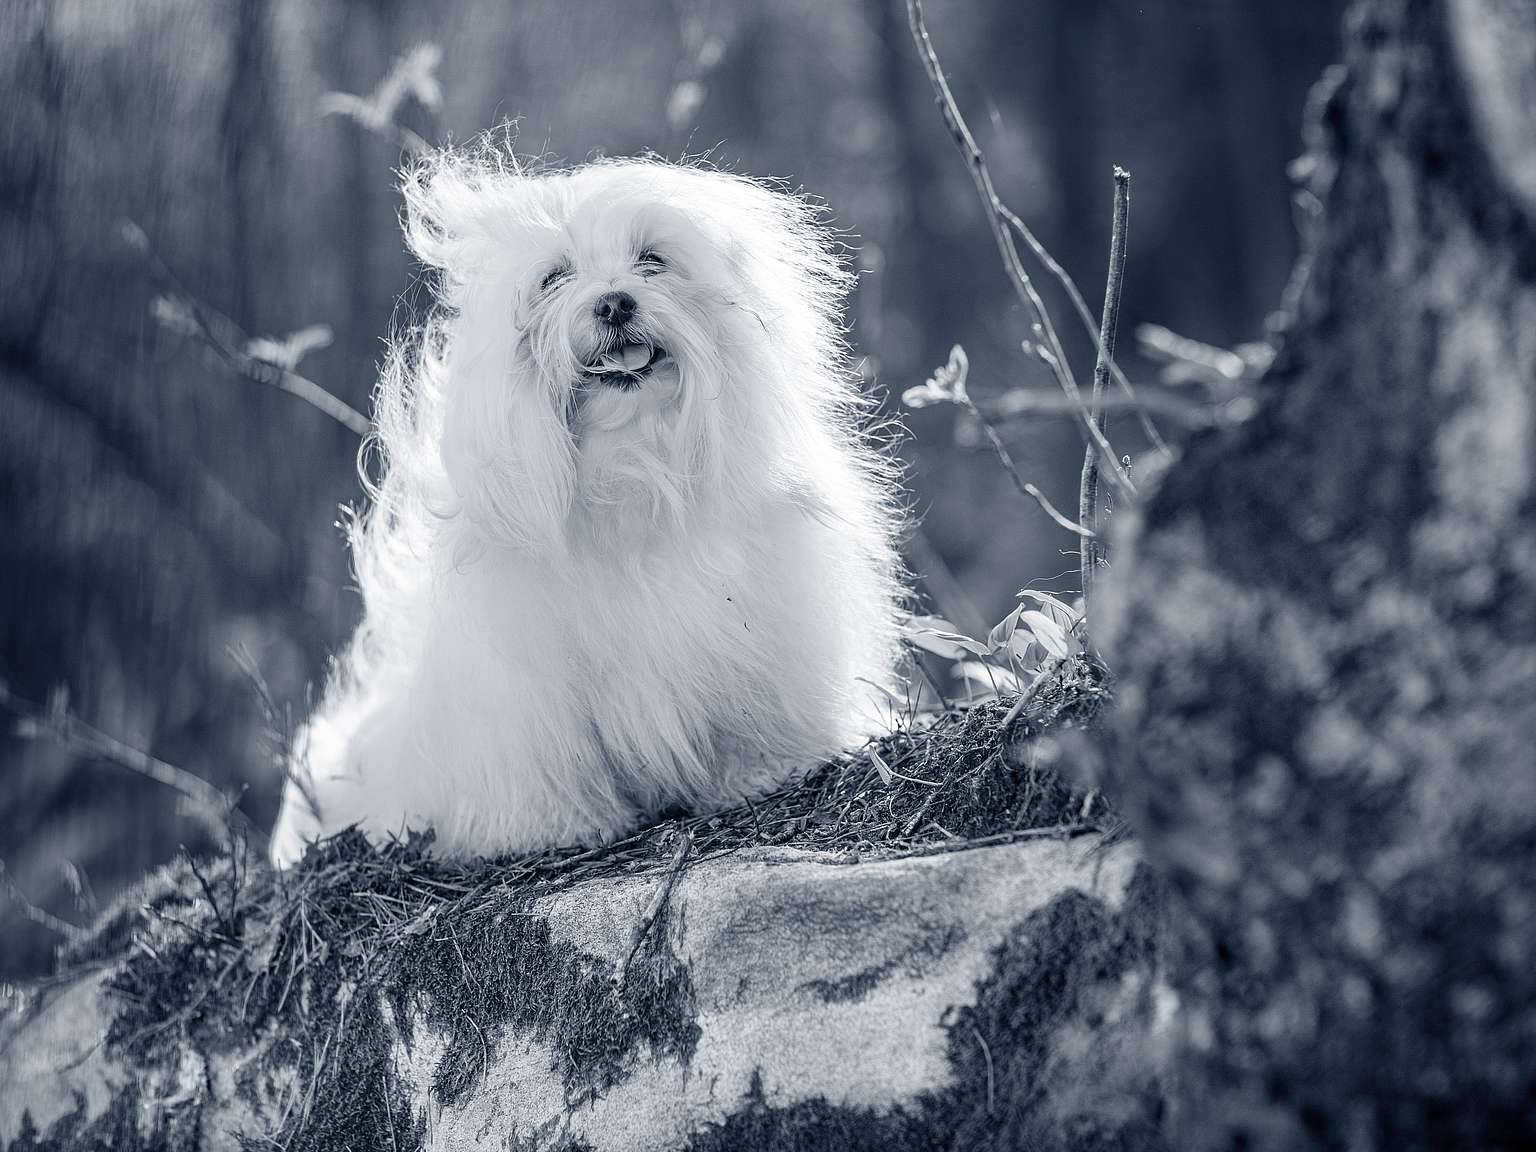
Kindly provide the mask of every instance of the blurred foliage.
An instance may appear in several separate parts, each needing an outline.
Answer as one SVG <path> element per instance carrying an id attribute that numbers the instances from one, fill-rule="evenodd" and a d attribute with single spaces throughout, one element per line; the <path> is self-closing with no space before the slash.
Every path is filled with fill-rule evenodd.
<path id="1" fill-rule="evenodd" d="M 921 381 L 958 341 L 971 353 L 973 394 L 1049 380 L 1017 352 L 1026 330 L 908 40 L 899 0 L 528 0 L 441 0 L 7 0 L 0 16 L 0 482 L 0 679 L 34 701 L 67 684 L 77 713 L 100 729 L 246 796 L 243 807 L 260 823 L 274 812 L 278 781 L 259 697 L 232 651 L 246 651 L 280 708 L 296 717 L 356 615 L 335 509 L 358 498 L 355 435 L 289 395 L 242 378 L 150 315 L 168 285 L 122 227 L 132 221 L 189 292 L 258 338 L 328 326 L 332 342 L 308 349 L 302 369 L 353 406 L 366 409 L 382 335 L 425 303 L 399 239 L 391 171 L 414 135 L 458 139 L 516 117 L 520 150 L 571 160 L 650 149 L 779 177 L 827 204 L 862 272 L 851 334 L 871 379 L 895 394 Z M 1273 4 L 1227 0 L 1041 0 L 1036 3 L 939 1 L 928 6 L 933 35 L 1002 190 L 1094 298 L 1101 284 L 1114 162 L 1136 173 L 1124 330 L 1146 319 L 1224 346 L 1259 336 L 1294 256 L 1286 162 L 1296 149 L 1305 91 L 1333 53 L 1339 0 Z M 81 892 L 103 896 L 202 834 L 160 785 L 53 743 L 0 737 L 0 855 L 17 890 L 66 919 L 83 916 Z M 1073 591 L 1076 543 L 1020 498 L 990 456 L 954 444 L 952 407 L 910 415 L 913 501 L 933 548 L 920 556 L 938 609 L 983 634 L 1024 582 Z M 1081 443 L 1069 422 L 1045 417 L 1015 434 L 1014 457 L 1056 503 L 1071 508 Z M 441 108 L 430 115 L 414 95 L 396 100 L 398 131 L 369 131 L 391 64 L 424 43 L 440 47 Z M 0 906 L 0 979 L 46 968 L 52 937 Z M 1062 323 L 1070 347 L 1087 363 L 1086 339 Z M 1126 419 L 1117 446 L 1135 451 Z"/>

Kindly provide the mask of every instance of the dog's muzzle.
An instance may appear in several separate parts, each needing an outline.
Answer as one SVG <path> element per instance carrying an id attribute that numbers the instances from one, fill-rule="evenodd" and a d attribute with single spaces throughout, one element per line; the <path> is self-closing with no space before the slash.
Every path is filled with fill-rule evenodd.
<path id="1" fill-rule="evenodd" d="M 584 365 L 585 374 L 602 383 L 622 389 L 638 387 L 657 365 L 668 357 L 664 348 L 646 343 L 623 343 L 596 357 Z"/>

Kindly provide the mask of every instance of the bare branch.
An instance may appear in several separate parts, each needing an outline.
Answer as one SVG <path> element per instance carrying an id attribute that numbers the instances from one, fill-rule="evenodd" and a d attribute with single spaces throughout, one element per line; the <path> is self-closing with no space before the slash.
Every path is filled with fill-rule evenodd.
<path id="1" fill-rule="evenodd" d="M 1215 346 L 1181 335 L 1155 324 L 1141 324 L 1135 331 L 1143 356 L 1167 365 L 1163 374 L 1166 383 L 1198 383 L 1219 396 L 1230 396 L 1244 383 L 1258 378 L 1266 370 L 1273 355 L 1273 349 L 1267 345 L 1246 345 L 1235 351 Z"/>
<path id="2" fill-rule="evenodd" d="M 1004 443 L 992 425 L 968 397 L 961 401 L 966 410 L 982 429 L 988 438 L 997 456 L 1019 491 L 1028 498 L 1032 499 L 1060 526 L 1086 539 L 1091 539 L 1094 535 L 1093 530 L 1080 523 L 1073 521 L 1058 510 L 1033 483 L 1026 482 L 1022 477 Z"/>
<path id="3" fill-rule="evenodd" d="M 1208 403 L 1168 389 L 1152 388 L 1142 385 L 1134 398 L 1123 395 L 1102 397 L 1101 410 L 1106 412 L 1142 409 L 1168 417 L 1187 427 L 1201 428 L 1226 422 L 1232 418 L 1224 404 Z M 1020 417 L 1038 415 L 1077 416 L 1076 406 L 1058 392 L 1015 388 L 983 404 L 983 410 L 1002 432 L 1008 429 L 1006 422 Z"/>
<path id="4" fill-rule="evenodd" d="M 1058 280 L 1087 332 L 1095 345 L 1096 353 L 1102 353 L 1103 349 L 1099 330 L 1075 281 L 1063 266 L 1059 264 L 1023 220 L 1005 205 L 999 205 L 1000 211 L 1046 269 Z M 1124 394 L 1125 403 L 1115 406 L 1130 408 L 1136 411 L 1144 433 L 1155 449 L 1165 454 L 1172 453 L 1149 414 L 1154 408 L 1150 405 L 1144 410 L 1140 400 L 1140 393 L 1123 372 L 1115 358 L 1111 355 L 1109 362 L 1113 378 Z"/>
<path id="5" fill-rule="evenodd" d="M 1090 420 L 1103 430 L 1105 419 L 1102 406 L 1114 357 L 1126 256 L 1130 186 L 1129 173 L 1117 167 L 1114 171 L 1115 190 L 1109 263 L 1090 408 Z M 1099 501 L 1100 462 L 1096 445 L 1086 447 L 1080 480 L 1078 520 L 1093 528 L 1097 536 L 1086 540 L 1080 551 L 1081 561 L 1080 570 L 1085 620 L 1089 613 L 1092 589 L 1098 566 L 1105 562 L 1106 554 L 1100 530 Z"/>
<path id="6" fill-rule="evenodd" d="M 245 826 L 241 831 L 261 833 L 234 807 L 236 801 L 200 776 L 170 764 L 118 740 L 86 723 L 69 712 L 64 694 L 58 692 L 47 706 L 41 706 L 14 694 L 4 682 L 0 682 L 0 705 L 18 718 L 12 732 L 19 737 L 29 739 L 51 738 L 61 745 L 107 761 L 173 789 L 188 799 L 200 822 L 217 837 L 226 834 L 228 820 L 238 817 Z"/>
<path id="7" fill-rule="evenodd" d="M 1120 466 L 1117 455 L 1089 413 L 1043 301 L 1023 265 L 984 156 L 964 120 L 946 80 L 927 31 L 920 0 L 907 0 L 909 27 L 944 118 L 982 200 L 986 215 L 1008 276 L 1020 299 L 1035 318 L 1035 325 L 1050 354 L 1046 358 L 1064 392 L 1079 405 L 1083 428 L 1107 459 L 1116 484 L 1127 497 L 1135 497 L 1135 486 Z"/>
<path id="8" fill-rule="evenodd" d="M 131 220 L 122 224 L 122 236 L 145 260 L 157 277 L 165 283 L 169 294 L 158 299 L 151 311 L 161 326 L 202 343 L 236 374 L 261 385 L 274 387 L 300 399 L 363 438 L 371 432 L 371 421 L 364 415 L 316 383 L 285 366 L 252 355 L 246 350 L 255 343 L 233 319 L 197 299 L 153 249 L 144 230 Z"/>
<path id="9" fill-rule="evenodd" d="M 25 896 L 11 879 L 2 860 L 0 860 L 0 900 L 12 903 L 28 920 L 73 942 L 79 942 L 89 935 L 85 928 L 67 921 L 33 904 Z"/>
<path id="10" fill-rule="evenodd" d="M 902 396 L 902 402 L 909 407 L 920 408 L 942 403 L 959 405 L 974 423 L 985 431 L 995 453 L 1020 492 L 1037 503 L 1059 525 L 1079 535 L 1092 533 L 1067 518 L 1055 508 L 1037 487 L 1024 481 L 999 435 L 969 395 L 968 384 L 969 361 L 962 345 L 954 345 L 946 364 L 939 367 L 922 385 L 907 389 Z"/>
<path id="11" fill-rule="evenodd" d="M 1015 701 L 998 726 L 999 736 L 1006 736 L 1012 724 L 1031 702 L 1037 697 L 1044 686 L 1062 667 L 1068 658 L 1064 656 L 1051 656 L 1041 663 L 1034 678 Z"/>

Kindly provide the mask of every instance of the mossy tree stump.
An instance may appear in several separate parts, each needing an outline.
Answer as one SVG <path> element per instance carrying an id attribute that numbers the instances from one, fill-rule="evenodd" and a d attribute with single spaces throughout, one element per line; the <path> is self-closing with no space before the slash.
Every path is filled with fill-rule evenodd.
<path id="1" fill-rule="evenodd" d="M 1131 1131 L 1143 1118 L 1104 1114 L 1100 1101 L 1080 1091 L 1151 1027 L 1157 1011 L 1155 890 L 1133 847 L 1090 834 L 857 864 L 795 849 L 763 849 L 704 860 L 673 877 L 665 869 L 584 881 L 538 897 L 496 882 L 462 900 L 420 904 L 387 940 L 355 913 L 359 897 L 390 904 L 434 871 L 404 846 L 380 853 L 345 837 L 306 863 L 303 889 L 273 891 L 274 877 L 255 878 L 243 923 L 225 925 L 183 867 L 103 930 L 98 969 L 42 991 L 0 1029 L 0 1146 L 9 1149 L 471 1149 L 929 1149 L 959 1138 L 970 1148 L 1057 1145 L 1062 1133 Z M 228 876 L 221 869 L 208 878 L 216 899 Z"/>

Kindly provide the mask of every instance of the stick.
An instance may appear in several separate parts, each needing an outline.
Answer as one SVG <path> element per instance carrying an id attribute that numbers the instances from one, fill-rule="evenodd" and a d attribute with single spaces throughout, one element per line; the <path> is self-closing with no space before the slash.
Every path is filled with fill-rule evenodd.
<path id="1" fill-rule="evenodd" d="M 1023 265 L 984 156 L 964 120 L 946 80 L 927 31 L 920 0 L 907 0 L 909 27 L 947 126 L 965 161 L 983 205 L 1008 276 L 1018 296 L 1032 314 L 1050 355 L 1046 358 L 1065 394 L 1077 403 L 1085 433 L 1110 463 L 1110 475 L 1126 497 L 1135 498 L 1136 488 L 1120 466 L 1117 455 L 1089 413 L 1043 301 Z"/>
<path id="2" fill-rule="evenodd" d="M 89 934 L 87 929 L 64 920 L 30 902 L 10 878 L 2 861 L 0 861 L 0 899 L 14 904 L 27 919 L 73 943 L 79 942 L 87 938 Z"/>
<path id="3" fill-rule="evenodd" d="M 1208 403 L 1168 389 L 1144 387 L 1138 390 L 1134 400 L 1122 395 L 1104 396 L 1100 411 L 1123 411 L 1133 409 L 1167 415 L 1186 427 L 1205 428 L 1228 419 L 1220 403 Z M 1076 415 L 1076 407 L 1065 397 L 1053 391 L 1015 388 L 986 403 L 985 410 L 996 426 L 1000 422 L 1028 415 Z"/>
<path id="4" fill-rule="evenodd" d="M 613 988 L 622 991 L 630 964 L 671 893 L 693 846 L 692 835 L 682 827 L 679 842 L 666 878 L 658 887 L 632 934 L 628 949 L 609 980 Z"/>
<path id="5" fill-rule="evenodd" d="M 1090 420 L 1102 430 L 1107 420 L 1102 407 L 1115 350 L 1126 254 L 1130 188 L 1130 173 L 1117 167 L 1114 171 L 1115 192 L 1109 264 L 1090 408 Z M 1097 447 L 1091 443 L 1086 449 L 1080 478 L 1079 521 L 1095 530 L 1094 535 L 1085 539 L 1081 550 L 1081 584 L 1084 601 L 1084 619 L 1089 616 L 1090 600 L 1098 566 L 1105 562 L 1106 551 L 1099 528 L 1099 489 L 1100 467 Z"/>
<path id="6" fill-rule="evenodd" d="M 999 209 L 1013 228 L 1025 241 L 1036 257 L 1059 282 L 1088 334 L 1095 344 L 1096 354 L 1103 350 L 1099 326 L 1095 324 L 1087 305 L 1072 277 L 1054 258 L 1019 216 L 1005 205 L 1000 205 Z M 1155 406 L 1144 405 L 1140 390 L 1133 386 L 1112 354 L 1108 359 L 1113 378 L 1124 394 L 1124 407 L 1135 409 L 1145 434 L 1155 449 L 1165 454 L 1172 453 L 1150 416 Z"/>
<path id="7" fill-rule="evenodd" d="M 1035 677 L 1016 700 L 997 728 L 1000 735 L 1005 737 L 1013 722 L 1036 697 L 1049 679 L 1056 674 L 1065 663 L 1067 658 L 1063 656 L 1052 656 L 1041 664 Z"/>
<path id="8" fill-rule="evenodd" d="M 1002 440 L 991 423 L 981 413 L 974 403 L 967 398 L 963 401 L 965 408 L 986 434 L 996 454 L 1016 486 L 1023 495 L 1034 500 L 1058 525 L 1087 539 L 1094 537 L 1094 532 L 1083 524 L 1074 522 L 1058 510 L 1033 483 L 1024 481 Z M 1087 451 L 1093 452 L 1091 445 Z"/>
<path id="9" fill-rule="evenodd" d="M 143 229 L 133 221 L 125 221 L 122 229 L 123 239 L 143 257 L 157 277 L 163 281 L 183 307 L 192 330 L 181 333 L 193 337 L 210 349 L 236 374 L 256 383 L 277 388 L 300 399 L 361 437 L 369 436 L 372 424 L 367 417 L 318 384 L 294 371 L 247 354 L 243 349 L 249 338 L 234 320 L 196 298 L 155 251 Z M 234 334 L 234 343 L 220 336 L 220 329 Z M 167 325 L 181 330 L 181 324 Z"/>
<path id="10" fill-rule="evenodd" d="M 232 799 L 204 779 L 121 742 L 75 717 L 66 710 L 42 707 L 12 693 L 4 683 L 0 681 L 0 705 L 19 716 L 14 733 L 27 739 L 51 736 L 66 747 L 75 747 L 174 789 L 192 801 L 204 824 L 217 836 L 224 834 L 226 817 L 242 815 L 234 811 Z M 258 831 L 248 827 L 242 831 Z"/>

